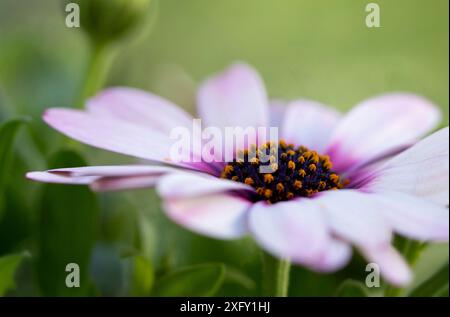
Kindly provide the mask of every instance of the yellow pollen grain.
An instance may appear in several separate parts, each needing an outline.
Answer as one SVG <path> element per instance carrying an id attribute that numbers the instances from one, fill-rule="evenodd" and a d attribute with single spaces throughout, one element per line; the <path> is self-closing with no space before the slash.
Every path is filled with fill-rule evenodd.
<path id="1" fill-rule="evenodd" d="M 254 180 L 252 178 L 248 177 L 246 179 L 245 177 L 244 183 L 248 185 L 252 185 L 254 184 Z"/>
<path id="2" fill-rule="evenodd" d="M 265 183 L 269 183 L 269 184 L 273 182 L 274 180 L 274 178 L 272 174 L 265 174 L 264 177 L 264 181 Z"/>
<path id="3" fill-rule="evenodd" d="M 294 170 L 296 166 L 294 162 L 293 161 L 289 161 L 288 164 L 288 168 L 292 170 Z"/>
<path id="4" fill-rule="evenodd" d="M 262 195 L 264 192 L 264 188 L 260 187 L 259 186 L 256 190 L 256 192 L 258 195 Z"/>
<path id="5" fill-rule="evenodd" d="M 233 170 L 234 172 L 234 169 L 232 165 L 227 165 L 226 167 L 225 165 L 224 172 L 226 174 L 228 174 L 232 172 Z"/>
<path id="6" fill-rule="evenodd" d="M 299 176 L 304 177 L 306 176 L 306 171 L 304 169 L 300 169 L 298 173 L 299 173 Z"/>
<path id="7" fill-rule="evenodd" d="M 331 174 L 329 177 L 330 180 L 334 183 L 338 183 L 340 178 L 339 177 L 337 174 Z"/>
<path id="8" fill-rule="evenodd" d="M 287 144 L 285 140 L 283 139 L 282 138 L 279 142 L 279 146 L 280 145 L 282 149 L 286 149 L 288 145 Z"/>
<path id="9" fill-rule="evenodd" d="M 312 155 L 313 155 L 311 151 L 305 151 L 307 152 L 303 153 L 303 157 L 307 160 L 311 159 Z"/>
<path id="10" fill-rule="evenodd" d="M 303 156 L 299 156 L 301 157 L 298 157 L 297 162 L 301 164 L 304 164 L 305 162 L 305 158 Z"/>
<path id="11" fill-rule="evenodd" d="M 302 153 L 308 151 L 308 148 L 304 146 L 299 146 L 298 149 L 299 152 Z"/>
<path id="12" fill-rule="evenodd" d="M 289 192 L 286 194 L 286 198 L 288 199 L 292 199 L 294 196 L 295 195 L 291 192 Z"/>
<path id="13" fill-rule="evenodd" d="M 318 185 L 319 189 L 321 190 L 325 189 L 326 185 L 326 182 L 322 181 L 320 181 Z"/>
<path id="14" fill-rule="evenodd" d="M 239 177 L 237 176 L 232 176 L 231 180 L 236 181 L 240 180 L 239 179 Z"/>
<path id="15" fill-rule="evenodd" d="M 282 183 L 278 183 L 276 186 L 277 191 L 280 193 L 284 191 L 284 187 Z"/>
<path id="16" fill-rule="evenodd" d="M 318 169 L 317 168 L 315 164 L 310 164 L 308 167 L 309 170 L 313 172 L 314 172 Z"/>
<path id="17" fill-rule="evenodd" d="M 301 189 L 303 184 L 302 183 L 301 181 L 297 180 L 296 180 L 293 185 L 294 188 L 298 190 L 299 189 Z"/>
<path id="18" fill-rule="evenodd" d="M 290 150 L 286 152 L 288 154 L 286 155 L 292 156 L 296 154 L 295 152 L 296 151 Z"/>
<path id="19" fill-rule="evenodd" d="M 273 197 L 272 196 L 272 190 L 268 189 L 267 188 L 264 192 L 264 196 L 267 198 Z"/>
<path id="20" fill-rule="evenodd" d="M 286 154 L 288 153 L 282 153 L 280 156 L 280 157 L 282 160 L 286 160 L 288 155 Z"/>
<path id="21" fill-rule="evenodd" d="M 271 163 L 271 169 L 274 173 L 277 169 L 278 171 L 278 164 L 277 163 L 273 163 L 272 165 Z"/>
<path id="22" fill-rule="evenodd" d="M 330 170 L 332 169 L 332 163 L 329 161 L 325 161 L 322 165 L 325 169 Z"/>

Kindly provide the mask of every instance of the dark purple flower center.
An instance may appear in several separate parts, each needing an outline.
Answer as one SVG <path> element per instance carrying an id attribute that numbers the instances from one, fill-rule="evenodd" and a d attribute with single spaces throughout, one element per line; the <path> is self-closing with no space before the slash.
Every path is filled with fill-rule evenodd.
<path id="1" fill-rule="evenodd" d="M 253 146 L 248 150 L 238 152 L 234 161 L 226 165 L 220 177 L 247 184 L 255 188 L 257 197 L 257 200 L 265 200 L 270 203 L 289 200 L 296 197 L 308 197 L 321 191 L 342 189 L 345 185 L 347 181 L 342 181 L 340 177 L 337 173 L 332 171 L 332 164 L 328 155 L 319 155 L 316 151 L 312 151 L 303 146 L 296 147 L 292 144 L 288 144 L 282 139 L 277 145 L 272 142 L 265 143 L 259 147 Z M 261 167 L 265 168 L 262 173 Z"/>

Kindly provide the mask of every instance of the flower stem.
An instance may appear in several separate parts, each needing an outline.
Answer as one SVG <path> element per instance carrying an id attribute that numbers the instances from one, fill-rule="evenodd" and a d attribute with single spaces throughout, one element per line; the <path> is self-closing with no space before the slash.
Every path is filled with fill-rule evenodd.
<path id="1" fill-rule="evenodd" d="M 263 251 L 262 255 L 263 269 L 263 291 L 265 296 L 283 297 L 287 297 L 288 295 L 290 268 L 291 265 L 289 260 L 285 259 L 277 259 Z"/>
<path id="2" fill-rule="evenodd" d="M 85 75 L 82 82 L 81 89 L 76 102 L 76 108 L 82 108 L 86 100 L 86 99 L 94 95 L 97 91 L 101 89 L 104 84 L 107 74 L 112 64 L 113 57 L 114 53 L 110 45 L 104 43 L 90 42 L 91 51 L 89 60 Z"/>

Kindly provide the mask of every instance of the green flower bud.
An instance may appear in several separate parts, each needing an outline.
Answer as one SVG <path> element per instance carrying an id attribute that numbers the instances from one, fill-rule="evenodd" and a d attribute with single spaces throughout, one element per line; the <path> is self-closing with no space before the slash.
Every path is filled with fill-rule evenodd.
<path id="1" fill-rule="evenodd" d="M 92 40 L 102 43 L 111 42 L 120 39 L 137 27 L 141 25 L 143 21 L 148 14 L 151 0 L 73 0 L 67 2 L 72 2 L 78 4 L 80 9 L 80 25 L 87 33 Z"/>

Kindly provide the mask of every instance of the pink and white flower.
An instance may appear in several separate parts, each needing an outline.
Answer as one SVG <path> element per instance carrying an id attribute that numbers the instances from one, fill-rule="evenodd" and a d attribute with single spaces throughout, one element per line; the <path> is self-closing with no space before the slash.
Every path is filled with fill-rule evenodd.
<path id="1" fill-rule="evenodd" d="M 200 162 L 191 164 L 170 162 L 168 155 L 172 141 L 168 136 L 172 128 L 182 126 L 191 128 L 193 117 L 169 101 L 146 92 L 128 88 L 107 89 L 88 101 L 86 111 L 55 108 L 46 111 L 43 118 L 49 125 L 67 136 L 94 147 L 124 154 L 148 161 L 146 165 L 75 167 L 28 173 L 27 178 L 43 182 L 86 185 L 97 191 L 119 190 L 155 186 L 162 199 L 165 212 L 175 222 L 198 233 L 221 239 L 234 239 L 250 233 L 260 246 L 277 257 L 286 258 L 317 271 L 334 271 L 343 267 L 351 258 L 353 244 L 369 261 L 378 263 L 385 279 L 395 285 L 406 285 L 411 279 L 410 269 L 402 257 L 391 245 L 393 233 L 424 241 L 449 241 L 449 129 L 444 128 L 419 141 L 440 122 L 440 112 L 423 97 L 405 93 L 387 94 L 363 101 L 347 114 L 341 114 L 316 101 L 298 100 L 283 104 L 269 101 L 262 80 L 256 71 L 244 64 L 235 64 L 224 72 L 212 77 L 202 84 L 198 93 L 198 113 L 206 125 L 218 127 L 279 127 L 282 138 L 300 148 L 284 145 L 285 164 L 271 177 L 252 175 L 251 162 L 233 164 Z"/>

